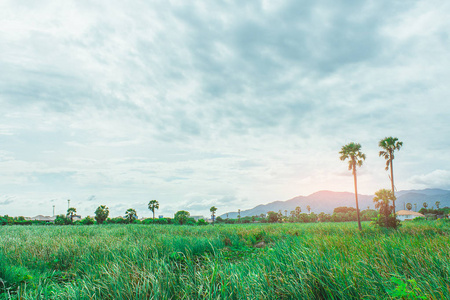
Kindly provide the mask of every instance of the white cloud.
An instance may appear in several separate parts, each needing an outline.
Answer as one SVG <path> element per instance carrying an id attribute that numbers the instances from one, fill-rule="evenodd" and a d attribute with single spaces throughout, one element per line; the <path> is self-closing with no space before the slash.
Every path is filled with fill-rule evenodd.
<path id="1" fill-rule="evenodd" d="M 448 123 L 450 63 L 447 53 L 450 45 L 449 6 L 438 1 L 398 3 L 379 1 L 370 3 L 286 1 L 269 4 L 265 1 L 242 4 L 241 0 L 224 3 L 195 1 L 188 5 L 184 1 L 128 3 L 106 1 L 95 4 L 77 1 L 60 3 L 41 1 L 37 4 L 8 1 L 0 5 L 0 112 L 3 117 L 0 121 L 0 186 L 7 194 L 17 196 L 18 203 L 6 213 L 32 215 L 40 208 L 29 203 L 55 200 L 61 208 L 69 197 L 81 208 L 91 209 L 97 203 L 110 205 L 113 214 L 121 214 L 124 207 L 137 204 L 144 210 L 139 215 L 151 214 L 144 208 L 149 199 L 159 199 L 162 214 L 172 214 L 180 203 L 193 209 L 192 214 L 208 214 L 208 206 L 220 201 L 220 211 L 243 209 L 274 200 L 282 200 L 321 189 L 353 190 L 351 177 L 339 174 L 346 172 L 346 163 L 339 161 L 339 147 L 351 141 L 360 142 L 369 158 L 358 174 L 360 191 L 369 194 L 388 183 L 383 160 L 378 157 L 377 141 L 387 135 L 397 135 L 406 145 L 396 157 L 396 186 L 427 185 L 424 180 L 409 180 L 410 176 L 422 176 L 423 170 L 450 170 L 450 162 L 445 155 L 450 144 L 441 138 L 450 134 Z M 86 202 L 94 194 L 95 200 Z"/>

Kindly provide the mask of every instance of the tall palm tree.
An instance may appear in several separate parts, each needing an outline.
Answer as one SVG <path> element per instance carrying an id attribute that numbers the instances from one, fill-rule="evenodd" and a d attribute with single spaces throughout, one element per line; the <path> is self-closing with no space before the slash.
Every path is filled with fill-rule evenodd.
<path id="1" fill-rule="evenodd" d="M 71 222 L 73 222 L 73 217 L 76 213 L 76 208 L 71 207 L 69 208 L 68 208 L 67 212 L 67 216 L 71 216 L 70 217 Z"/>
<path id="2" fill-rule="evenodd" d="M 214 226 L 215 217 L 215 213 L 217 210 L 218 209 L 214 206 L 213 205 L 210 209 L 211 214 L 212 213 L 213 224 Z"/>
<path id="3" fill-rule="evenodd" d="M 423 206 L 426 210 L 428 206 L 428 205 L 425 201 L 423 204 Z"/>
<path id="4" fill-rule="evenodd" d="M 358 225 L 359 230 L 362 230 L 360 218 L 360 215 L 358 201 L 357 185 L 356 166 L 361 167 L 366 157 L 364 153 L 361 152 L 361 144 L 352 142 L 350 144 L 344 145 L 339 153 L 341 153 L 340 160 L 344 161 L 348 158 L 348 170 L 351 170 L 354 178 L 355 195 Z"/>
<path id="5" fill-rule="evenodd" d="M 307 207 L 306 207 L 308 211 L 309 215 L 310 214 L 311 208 L 308 204 Z"/>
<path id="6" fill-rule="evenodd" d="M 396 150 L 400 150 L 403 144 L 403 142 L 399 142 L 397 137 L 387 137 L 379 141 L 379 145 L 383 150 L 379 152 L 379 157 L 383 156 L 386 160 L 386 165 L 385 169 L 387 172 L 390 168 L 390 171 L 391 175 L 390 176 L 392 193 L 395 197 L 395 189 L 394 184 L 393 169 L 394 151 Z M 395 199 L 393 203 L 394 209 L 393 213 L 395 214 Z"/>
<path id="7" fill-rule="evenodd" d="M 159 202 L 156 200 L 150 200 L 148 204 L 148 209 L 152 211 L 153 213 L 153 222 L 154 224 L 155 214 L 155 210 L 158 209 L 159 209 Z"/>
<path id="8" fill-rule="evenodd" d="M 417 203 L 414 203 L 414 211 L 417 211 Z"/>
<path id="9" fill-rule="evenodd" d="M 439 209 L 440 203 L 440 201 L 436 201 L 435 204 L 437 208 L 438 209 Z"/>

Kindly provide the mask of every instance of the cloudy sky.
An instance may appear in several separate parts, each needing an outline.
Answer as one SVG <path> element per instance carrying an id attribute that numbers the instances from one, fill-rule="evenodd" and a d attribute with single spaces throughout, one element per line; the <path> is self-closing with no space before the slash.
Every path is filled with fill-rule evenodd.
<path id="1" fill-rule="evenodd" d="M 51 215 L 54 204 L 58 214 L 66 211 L 68 198 L 82 216 L 91 215 L 99 204 L 106 204 L 114 215 L 122 215 L 127 208 L 134 207 L 140 217 L 152 215 L 146 207 L 149 200 L 156 199 L 160 202 L 159 214 L 169 216 L 180 209 L 207 216 L 211 205 L 218 206 L 218 214 L 322 190 L 353 191 L 353 181 L 346 162 L 339 161 L 341 145 L 354 141 L 360 143 L 368 158 L 358 174 L 359 192 L 368 194 L 390 185 L 383 159 L 378 157 L 378 141 L 386 136 L 395 136 L 405 143 L 393 162 L 397 189 L 450 188 L 450 1 L 238 1 L 48 1 L 2 0 L 0 4 L 0 214 L 33 216 L 39 214 Z"/>

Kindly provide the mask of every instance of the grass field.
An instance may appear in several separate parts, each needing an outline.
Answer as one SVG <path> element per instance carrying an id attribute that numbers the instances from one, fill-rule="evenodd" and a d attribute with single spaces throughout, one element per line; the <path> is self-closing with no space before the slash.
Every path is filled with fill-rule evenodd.
<path id="1" fill-rule="evenodd" d="M 412 222 L 404 224 L 399 230 L 386 231 L 363 224 L 363 232 L 358 232 L 356 223 L 277 224 L 230 225 L 201 227 L 146 225 L 64 226 L 0 226 L 0 299 L 383 299 L 390 298 L 388 291 L 398 290 L 400 295 L 414 297 L 423 296 L 427 299 L 450 299 L 450 254 L 449 243 L 450 223 L 439 220 L 434 222 Z M 267 247 L 256 248 L 257 243 L 262 246 L 261 240 Z"/>

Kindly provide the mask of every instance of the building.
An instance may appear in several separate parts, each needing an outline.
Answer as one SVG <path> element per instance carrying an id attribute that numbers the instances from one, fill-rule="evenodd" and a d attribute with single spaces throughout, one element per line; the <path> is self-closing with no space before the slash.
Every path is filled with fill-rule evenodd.
<path id="1" fill-rule="evenodd" d="M 31 220 L 37 221 L 54 222 L 54 221 L 56 217 L 54 216 L 48 216 L 39 215 L 29 218 Z"/>
<path id="2" fill-rule="evenodd" d="M 397 217 L 397 219 L 401 221 L 412 220 L 415 218 L 420 217 L 426 218 L 424 217 L 426 216 L 422 214 L 417 212 L 405 210 L 401 210 L 397 212 L 396 211 Z"/>
<path id="3" fill-rule="evenodd" d="M 190 218 L 192 218 L 196 221 L 198 221 L 200 219 L 204 219 L 205 221 L 205 217 L 201 215 L 196 215 L 198 216 L 190 216 Z"/>

